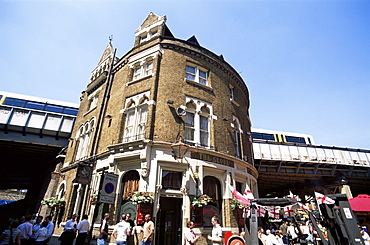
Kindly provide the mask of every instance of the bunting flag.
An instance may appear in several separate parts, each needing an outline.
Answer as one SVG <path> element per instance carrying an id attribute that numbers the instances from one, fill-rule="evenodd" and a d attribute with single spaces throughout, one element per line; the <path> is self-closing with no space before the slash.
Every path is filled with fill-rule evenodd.
<path id="1" fill-rule="evenodd" d="M 304 211 L 308 212 L 306 211 L 310 211 L 308 207 L 305 205 L 299 202 L 297 203 Z"/>
<path id="2" fill-rule="evenodd" d="M 257 205 L 257 216 L 260 217 L 265 217 L 266 211 L 267 210 L 263 209 L 263 206 L 259 205 Z"/>
<path id="3" fill-rule="evenodd" d="M 276 219 L 280 218 L 280 208 L 278 207 L 271 206 L 269 207 L 268 208 L 268 217 Z"/>
<path id="4" fill-rule="evenodd" d="M 245 198 L 246 196 L 246 199 L 251 200 L 251 199 L 255 199 L 254 196 L 247 183 L 246 184 L 246 185 L 244 193 L 243 194 Z"/>
<path id="5" fill-rule="evenodd" d="M 245 218 L 250 218 L 251 211 L 250 207 L 245 207 L 247 208 L 243 208 L 243 213 L 242 217 Z"/>
<path id="6" fill-rule="evenodd" d="M 284 208 L 284 212 L 286 215 L 291 217 L 292 215 L 293 217 L 294 211 L 292 208 L 293 205 L 289 205 L 291 206 L 285 206 Z"/>
<path id="7" fill-rule="evenodd" d="M 288 197 L 291 198 L 298 198 L 296 197 L 298 196 L 294 195 L 293 194 L 289 189 L 289 193 Z"/>
<path id="8" fill-rule="evenodd" d="M 249 205 L 250 203 L 251 202 L 247 199 L 233 187 L 229 184 L 227 184 L 231 191 L 233 195 L 240 204 L 245 205 Z"/>
<path id="9" fill-rule="evenodd" d="M 332 199 L 320 193 L 316 192 L 315 193 L 314 191 L 315 195 L 318 205 L 323 204 L 335 204 L 335 201 Z"/>

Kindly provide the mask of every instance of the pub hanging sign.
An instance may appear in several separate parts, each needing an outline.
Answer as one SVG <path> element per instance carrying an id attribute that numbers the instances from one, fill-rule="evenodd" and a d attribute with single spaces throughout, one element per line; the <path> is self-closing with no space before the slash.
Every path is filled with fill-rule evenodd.
<path id="1" fill-rule="evenodd" d="M 92 171 L 92 167 L 89 165 L 80 163 L 78 166 L 78 167 L 75 180 L 74 179 L 74 183 L 87 184 L 89 184 L 91 179 Z"/>

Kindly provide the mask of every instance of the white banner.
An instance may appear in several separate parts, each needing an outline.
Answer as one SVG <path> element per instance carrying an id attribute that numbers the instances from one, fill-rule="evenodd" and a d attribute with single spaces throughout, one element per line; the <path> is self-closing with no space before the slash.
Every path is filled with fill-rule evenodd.
<path id="1" fill-rule="evenodd" d="M 104 203 L 113 204 L 114 202 L 118 179 L 118 175 L 109 173 L 105 173 L 100 196 L 99 202 Z"/>

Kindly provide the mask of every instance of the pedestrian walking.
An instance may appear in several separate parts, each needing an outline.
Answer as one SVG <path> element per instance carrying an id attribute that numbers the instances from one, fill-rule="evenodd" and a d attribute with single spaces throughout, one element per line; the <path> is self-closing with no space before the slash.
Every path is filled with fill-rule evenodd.
<path id="1" fill-rule="evenodd" d="M 126 221 L 127 217 L 126 215 L 122 215 L 121 222 L 118 223 L 114 228 L 113 233 L 112 233 L 116 240 L 116 244 L 119 245 L 126 245 L 127 243 L 127 237 L 132 234 L 131 233 L 130 223 L 129 223 Z"/>
<path id="2" fill-rule="evenodd" d="M 105 213 L 99 229 L 100 233 L 97 240 L 97 245 L 104 245 L 106 240 L 108 237 L 108 235 L 112 235 L 108 232 L 108 221 L 110 217 L 110 215 L 109 213 Z"/>
<path id="3" fill-rule="evenodd" d="M 78 234 L 75 245 L 84 245 L 85 243 L 86 238 L 90 230 L 90 223 L 88 220 L 88 215 L 84 214 L 82 217 L 82 221 L 79 222 L 77 226 Z"/>

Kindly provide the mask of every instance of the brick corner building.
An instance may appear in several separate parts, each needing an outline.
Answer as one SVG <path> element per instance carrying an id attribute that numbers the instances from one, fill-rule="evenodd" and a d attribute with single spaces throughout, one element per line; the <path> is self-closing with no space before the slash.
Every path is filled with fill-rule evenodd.
<path id="1" fill-rule="evenodd" d="M 110 225 L 116 224 L 123 213 L 130 213 L 137 223 L 142 222 L 142 216 L 150 212 L 156 227 L 154 244 L 170 245 L 183 243 L 183 233 L 187 221 L 192 220 L 196 223 L 196 231 L 202 234 L 201 244 L 205 242 L 207 236 L 211 231 L 210 218 L 215 215 L 219 217 L 224 230 L 239 232 L 240 221 L 236 211 L 231 208 L 232 195 L 227 185 L 227 182 L 243 193 L 246 183 L 256 194 L 258 171 L 254 168 L 252 151 L 251 124 L 249 116 L 249 92 L 242 78 L 222 57 L 201 46 L 194 35 L 186 41 L 175 38 L 166 24 L 166 17 L 150 13 L 135 33 L 134 47 L 121 58 L 116 57 L 114 47 L 109 43 L 91 76 L 90 81 L 82 95 L 80 107 L 69 144 L 65 161 L 60 169 L 62 177 L 56 187 L 56 197 L 66 200 L 66 207 L 58 212 L 60 222 L 73 213 L 81 214 L 89 214 L 89 219 L 98 224 L 106 211 L 111 214 Z M 192 207 L 193 199 L 204 194 L 212 198 L 212 202 L 200 208 Z M 153 197 L 153 203 L 135 203 L 132 198 L 139 193 Z M 188 149 L 183 157 L 174 149 L 180 144 Z"/>

